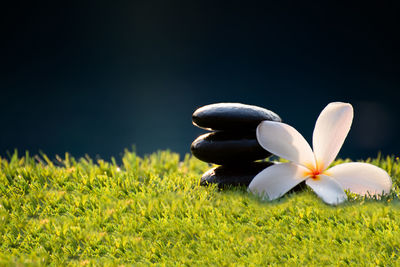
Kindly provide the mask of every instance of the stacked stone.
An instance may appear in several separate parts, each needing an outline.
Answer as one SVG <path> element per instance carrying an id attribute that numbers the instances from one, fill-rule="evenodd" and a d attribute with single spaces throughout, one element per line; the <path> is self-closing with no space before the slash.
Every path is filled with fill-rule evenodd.
<path id="1" fill-rule="evenodd" d="M 208 163 L 220 165 L 207 171 L 201 178 L 200 185 L 216 184 L 220 187 L 241 185 L 248 186 L 254 177 L 261 171 L 274 163 L 256 161 L 270 157 L 271 153 L 262 148 L 259 144 L 256 138 L 256 129 L 259 123 L 265 120 L 281 122 L 281 118 L 272 111 L 260 107 L 236 103 L 218 103 L 204 106 L 196 110 L 192 116 L 193 124 L 198 127 L 211 131 L 198 137 L 191 145 L 191 152 L 197 158 Z"/>

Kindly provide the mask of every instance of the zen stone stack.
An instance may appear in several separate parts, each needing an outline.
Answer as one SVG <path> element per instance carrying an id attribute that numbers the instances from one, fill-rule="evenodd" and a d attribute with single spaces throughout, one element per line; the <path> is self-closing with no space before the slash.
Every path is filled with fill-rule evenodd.
<path id="1" fill-rule="evenodd" d="M 204 106 L 196 110 L 192 116 L 193 124 L 198 127 L 211 131 L 198 137 L 191 145 L 192 154 L 197 158 L 205 162 L 222 165 L 211 169 L 202 175 L 200 185 L 207 185 L 211 183 L 216 183 L 220 187 L 242 185 L 247 186 L 258 173 L 274 163 L 268 162 L 254 162 L 269 157 L 271 153 L 263 149 L 259 144 L 256 138 L 256 129 L 259 123 L 265 120 L 281 122 L 281 118 L 272 111 L 260 107 L 236 103 L 219 103 Z"/>

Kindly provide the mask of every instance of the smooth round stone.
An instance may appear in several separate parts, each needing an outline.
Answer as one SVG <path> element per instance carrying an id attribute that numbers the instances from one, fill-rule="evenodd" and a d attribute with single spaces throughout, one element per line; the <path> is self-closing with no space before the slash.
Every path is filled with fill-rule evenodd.
<path id="1" fill-rule="evenodd" d="M 263 159 L 270 156 L 271 153 L 262 148 L 257 141 L 255 132 L 226 132 L 222 131 L 220 132 L 214 132 L 201 135 L 191 144 L 191 153 L 197 158 L 203 161 L 220 165 L 230 165 L 238 163 L 252 162 L 256 160 Z"/>
<path id="2" fill-rule="evenodd" d="M 256 106 L 237 103 L 218 103 L 204 106 L 195 111 L 192 116 L 193 124 L 201 128 L 212 130 L 255 130 L 259 123 L 265 120 L 281 122 L 281 118 L 275 113 L 267 109 Z"/>
<path id="3" fill-rule="evenodd" d="M 270 162 L 251 162 L 253 163 L 230 166 L 219 166 L 211 169 L 204 173 L 200 181 L 200 185 L 205 186 L 211 184 L 218 184 L 218 188 L 223 188 L 227 186 L 248 186 L 255 176 L 260 172 L 270 166 L 274 164 Z"/>
<path id="4" fill-rule="evenodd" d="M 235 186 L 248 186 L 256 175 L 268 167 L 275 164 L 271 162 L 254 162 L 247 164 L 243 165 L 227 166 L 221 166 L 215 167 L 209 170 L 203 174 L 200 181 L 200 185 L 207 186 L 213 184 L 217 184 L 219 189 Z M 302 181 L 287 193 L 298 192 L 303 190 L 307 187 L 304 181 Z M 276 178 L 279 179 L 279 177 Z"/>

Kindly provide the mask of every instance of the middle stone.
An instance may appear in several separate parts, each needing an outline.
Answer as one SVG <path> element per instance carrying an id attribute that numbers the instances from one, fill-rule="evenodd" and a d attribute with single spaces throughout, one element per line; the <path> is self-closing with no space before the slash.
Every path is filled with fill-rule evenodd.
<path id="1" fill-rule="evenodd" d="M 191 144 L 191 153 L 197 158 L 203 161 L 220 165 L 231 165 L 239 163 L 246 163 L 251 162 L 269 157 L 271 153 L 262 148 L 259 144 L 256 138 L 256 134 L 254 131 L 248 132 L 231 132 L 219 131 L 217 132 L 213 132 L 201 135 Z"/>

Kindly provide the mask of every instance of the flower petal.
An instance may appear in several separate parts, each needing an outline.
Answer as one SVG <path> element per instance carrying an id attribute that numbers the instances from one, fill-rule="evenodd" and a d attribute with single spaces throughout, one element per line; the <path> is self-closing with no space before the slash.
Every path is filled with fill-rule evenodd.
<path id="1" fill-rule="evenodd" d="M 383 193 L 385 194 L 389 193 L 392 185 L 392 181 L 390 177 L 387 172 L 380 168 L 371 164 L 365 163 L 351 162 L 353 163 L 345 163 L 337 165 L 325 171 L 343 187 L 341 188 L 347 189 L 357 194 L 364 195 L 379 195 Z"/>
<path id="2" fill-rule="evenodd" d="M 301 166 L 290 163 L 281 163 L 268 167 L 258 174 L 256 176 L 249 185 L 248 190 L 249 191 L 262 197 L 271 200 L 277 199 L 283 195 L 306 178 L 305 174 L 308 170 Z"/>
<path id="3" fill-rule="evenodd" d="M 268 121 L 262 121 L 257 128 L 257 139 L 261 146 L 268 151 L 278 156 L 302 165 L 308 168 L 315 167 L 315 158 L 310 146 L 301 134 L 291 126 L 284 123 Z"/>
<path id="4" fill-rule="evenodd" d="M 351 105 L 347 103 L 335 102 L 327 105 L 318 117 L 313 134 L 313 148 L 316 159 L 318 165 L 318 169 L 322 170 L 326 169 L 330 165 L 337 155 L 350 129 L 353 118 L 353 109 Z"/>
<path id="5" fill-rule="evenodd" d="M 326 203 L 332 205 L 336 205 L 341 203 L 346 200 L 347 200 L 347 196 L 344 191 L 340 184 L 333 179 L 328 176 L 324 175 L 319 175 L 317 179 L 310 178 L 306 180 L 306 184 L 311 187 L 316 194 Z"/>

